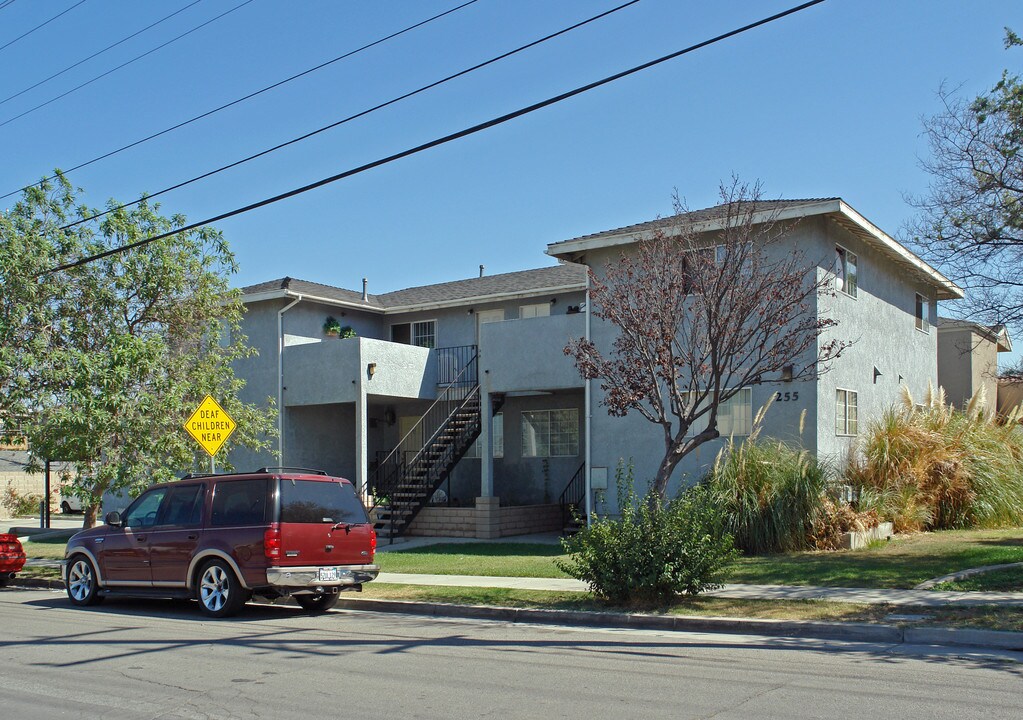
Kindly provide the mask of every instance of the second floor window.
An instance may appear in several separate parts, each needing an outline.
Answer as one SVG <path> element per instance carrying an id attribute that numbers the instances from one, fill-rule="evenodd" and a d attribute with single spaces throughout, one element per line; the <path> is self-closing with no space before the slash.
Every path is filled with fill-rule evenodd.
<path id="1" fill-rule="evenodd" d="M 416 346 L 427 348 L 436 348 L 436 322 L 431 320 L 431 321 L 412 322 L 412 344 Z"/>
<path id="2" fill-rule="evenodd" d="M 853 253 L 840 246 L 836 246 L 836 289 L 850 296 L 857 297 L 858 281 L 858 276 L 857 272 L 858 260 L 857 256 Z"/>
<path id="3" fill-rule="evenodd" d="M 750 436 L 752 428 L 752 389 L 748 387 L 741 389 L 718 406 L 716 421 L 719 434 L 722 438 Z M 708 414 L 697 419 L 689 429 L 688 436 L 694 436 L 705 430 L 709 422 Z M 689 397 L 695 397 L 694 393 Z"/>
<path id="4" fill-rule="evenodd" d="M 915 320 L 916 328 L 924 332 L 928 332 L 929 328 L 928 309 L 929 303 L 926 297 L 918 293 L 915 296 Z"/>
<path id="5" fill-rule="evenodd" d="M 519 315 L 520 319 L 540 317 L 545 317 L 550 315 L 550 303 L 539 303 L 537 304 L 523 305 L 519 307 Z"/>

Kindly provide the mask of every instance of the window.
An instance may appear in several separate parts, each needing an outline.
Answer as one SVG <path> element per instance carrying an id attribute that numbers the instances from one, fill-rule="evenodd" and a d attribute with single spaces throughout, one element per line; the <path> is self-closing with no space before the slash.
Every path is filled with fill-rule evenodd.
<path id="1" fill-rule="evenodd" d="M 927 298 L 917 292 L 915 299 L 915 318 L 916 328 L 924 332 L 929 332 L 928 308 L 929 304 Z"/>
<path id="2" fill-rule="evenodd" d="M 166 501 L 160 511 L 159 525 L 188 526 L 196 526 L 201 524 L 202 518 L 203 501 L 205 494 L 203 485 L 186 485 L 171 488 Z"/>
<path id="3" fill-rule="evenodd" d="M 413 345 L 426 348 L 436 348 L 436 320 L 411 322 L 391 325 L 391 342 Z"/>
<path id="4" fill-rule="evenodd" d="M 504 430 L 503 413 L 497 413 L 493 418 L 491 440 L 494 458 L 503 458 L 504 454 Z M 481 458 L 480 443 L 479 438 L 466 453 L 465 457 L 470 458 Z"/>
<path id="5" fill-rule="evenodd" d="M 165 487 L 156 489 L 144 494 L 129 508 L 123 523 L 125 527 L 138 528 L 147 528 L 155 525 L 161 503 L 169 488 Z"/>
<path id="6" fill-rule="evenodd" d="M 356 496 L 351 485 L 334 481 L 310 481 L 282 479 L 280 483 L 281 523 L 321 523 L 325 524 L 344 523 L 368 523 L 368 518 L 364 507 Z"/>
<path id="7" fill-rule="evenodd" d="M 717 413 L 717 427 L 719 434 L 723 437 L 735 437 L 748 436 L 752 429 L 752 389 L 747 387 L 741 389 L 725 401 L 719 405 Z M 709 423 L 709 415 L 703 415 L 689 428 L 688 436 L 694 436 L 705 430 Z M 696 393 L 691 393 L 689 397 L 694 397 Z"/>
<path id="8" fill-rule="evenodd" d="M 853 253 L 840 246 L 836 246 L 836 290 L 841 291 L 850 296 L 857 297 L 858 280 L 857 277 L 857 256 Z"/>
<path id="9" fill-rule="evenodd" d="M 836 434 L 852 436 L 858 434 L 858 401 L 857 392 L 849 390 L 839 389 L 836 392 Z"/>
<path id="10" fill-rule="evenodd" d="M 264 523 L 267 503 L 268 480 L 263 479 L 222 481 L 216 485 L 213 498 L 211 526 L 240 526 L 260 524 Z"/>
<path id="11" fill-rule="evenodd" d="M 523 305 L 519 307 L 519 315 L 520 319 L 532 318 L 550 316 L 550 303 L 539 303 L 537 304 Z"/>
<path id="12" fill-rule="evenodd" d="M 431 321 L 412 322 L 412 345 L 427 348 L 436 348 L 436 322 L 431 320 Z"/>
<path id="13" fill-rule="evenodd" d="M 578 409 L 562 409 L 558 410 L 526 411 L 522 413 L 521 433 L 523 457 L 562 457 L 577 456 L 579 452 L 579 430 Z"/>

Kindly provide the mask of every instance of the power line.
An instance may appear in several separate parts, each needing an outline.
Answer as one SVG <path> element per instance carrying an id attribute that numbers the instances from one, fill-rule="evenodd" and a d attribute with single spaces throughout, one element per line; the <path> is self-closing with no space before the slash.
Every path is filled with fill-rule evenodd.
<path id="1" fill-rule="evenodd" d="M 185 126 L 252 98 L 361 52 L 425 25 L 479 1 L 469 0 L 457 6 L 355 49 L 239 98 L 162 130 L 76 165 L 61 172 L 65 175 L 82 168 Z M 0 199 L 22 192 L 39 183 L 35 183 L 0 195 Z M 44 182 L 55 179 L 56 175 L 51 175 L 38 182 Z"/>
<path id="2" fill-rule="evenodd" d="M 202 1 L 203 0 L 193 0 L 191 3 L 147 26 L 125 37 L 77 62 L 18 92 L 0 100 L 1 105 L 34 89 L 100 55 L 137 36 L 173 17 Z"/>
<path id="3" fill-rule="evenodd" d="M 115 206 L 65 225 L 60 229 L 67 229 L 162 195 L 238 166 L 337 127 L 413 96 L 511 56 L 617 12 L 639 2 L 641 0 L 629 0 L 623 4 L 507 52 L 392 99 L 342 119 L 241 159 L 155 192 L 147 194 L 133 201 Z"/>
<path id="4" fill-rule="evenodd" d="M 249 4 L 254 0 L 246 0 L 228 10 L 153 48 L 63 93 L 0 123 L 0 128 L 10 123 L 69 95 L 89 85 L 94 82 L 115 72 L 167 46 Z"/>
<path id="5" fill-rule="evenodd" d="M 15 2 L 15 0 L 4 0 L 0 5 L 0 10 L 2 10 L 6 8 Z"/>
<path id="6" fill-rule="evenodd" d="M 84 3 L 87 0 L 81 0 L 70 7 L 45 21 L 27 31 L 21 35 L 1 46 L 0 47 L 0 52 L 11 45 L 17 42 L 45 26 Z"/>
<path id="7" fill-rule="evenodd" d="M 480 132 L 502 124 L 679 57 L 820 4 L 826 0 L 811 0 L 802 4 L 634 67 L 487 121 L 400 152 L 291 190 L 179 228 L 57 266 L 39 275 L 43 276 L 77 267 L 140 247 L 149 243 L 255 210 L 361 173 Z"/>

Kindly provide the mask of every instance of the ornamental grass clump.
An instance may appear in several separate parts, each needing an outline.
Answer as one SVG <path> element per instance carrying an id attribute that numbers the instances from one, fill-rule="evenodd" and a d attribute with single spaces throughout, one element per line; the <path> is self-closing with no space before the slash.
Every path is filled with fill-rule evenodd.
<path id="1" fill-rule="evenodd" d="M 982 388 L 961 411 L 945 403 L 944 391 L 928 389 L 922 405 L 918 405 L 904 388 L 902 406 L 890 409 L 869 427 L 847 469 L 847 481 L 860 488 L 860 506 L 870 505 L 885 517 L 891 519 L 897 532 L 945 529 L 980 528 L 1023 525 L 1023 433 L 1017 412 L 1000 423 L 987 408 Z"/>
<path id="2" fill-rule="evenodd" d="M 813 455 L 778 442 L 758 442 L 755 436 L 742 443 L 731 442 L 722 449 L 713 467 L 702 482 L 724 515 L 725 527 L 734 538 L 736 547 L 746 554 L 752 555 L 803 550 L 817 547 L 817 537 L 826 545 L 831 545 L 831 518 L 838 513 L 838 506 L 827 499 L 828 476 L 826 466 Z"/>
<path id="3" fill-rule="evenodd" d="M 666 504 L 652 489 L 641 497 L 634 491 L 632 469 L 619 466 L 617 476 L 619 517 L 597 516 L 591 524 L 563 542 L 564 550 L 571 555 L 567 561 L 555 561 L 559 568 L 573 577 L 587 582 L 595 596 L 617 605 L 649 606 L 667 603 L 681 595 L 694 595 L 717 586 L 714 581 L 719 572 L 735 558 L 735 552 L 730 535 L 725 531 L 722 514 L 703 487 L 688 488 Z"/>

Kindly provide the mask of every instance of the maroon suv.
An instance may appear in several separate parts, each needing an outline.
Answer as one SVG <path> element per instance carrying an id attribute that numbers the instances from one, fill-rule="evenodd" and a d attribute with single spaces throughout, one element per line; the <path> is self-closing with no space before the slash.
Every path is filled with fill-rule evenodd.
<path id="1" fill-rule="evenodd" d="M 113 594 L 140 596 L 195 598 L 205 613 L 216 618 L 235 614 L 253 595 L 271 599 L 292 596 L 303 609 L 319 613 L 334 606 L 342 590 L 361 590 L 363 583 L 376 579 L 379 569 L 373 562 L 377 536 L 350 481 L 315 471 L 265 468 L 253 473 L 194 476 L 148 488 L 121 514 L 113 511 L 106 516 L 106 525 L 83 531 L 69 539 L 61 573 L 73 605 L 92 605 Z"/>

